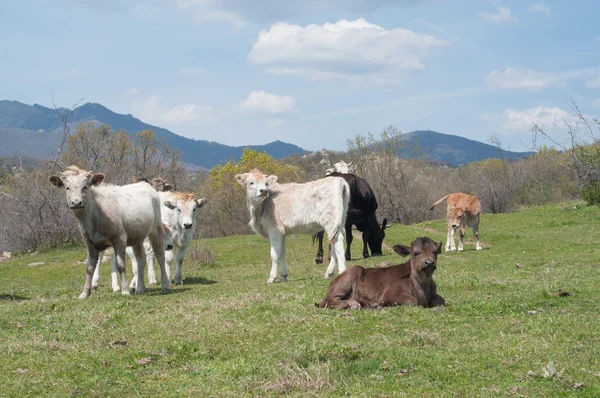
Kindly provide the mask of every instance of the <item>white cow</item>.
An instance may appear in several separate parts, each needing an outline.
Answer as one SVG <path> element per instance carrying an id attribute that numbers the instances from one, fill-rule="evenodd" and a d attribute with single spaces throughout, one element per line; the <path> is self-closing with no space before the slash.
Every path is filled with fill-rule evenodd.
<path id="1" fill-rule="evenodd" d="M 144 245 L 144 249 L 146 254 L 148 267 L 148 277 L 150 285 L 156 285 L 157 283 L 154 267 L 154 253 L 152 250 L 150 241 L 145 238 Z M 149 184 L 158 192 L 172 191 L 173 187 L 168 182 L 161 178 L 157 177 L 151 180 L 145 177 L 136 177 L 133 182 L 145 182 Z M 116 292 L 120 290 L 115 254 L 111 255 L 111 269 L 112 289 Z M 132 263 L 132 267 L 134 276 L 131 281 L 130 288 L 135 288 L 135 284 L 137 276 L 137 262 L 132 248 L 128 246 L 126 252 Z M 104 252 L 99 253 L 99 260 L 93 275 L 92 284 L 92 289 L 97 289 L 99 285 L 101 263 L 103 258 Z M 163 223 L 165 233 L 164 236 L 165 249 L 167 252 L 173 249 L 172 238 L 172 232 L 169 226 Z M 167 267 L 167 274 L 169 274 L 169 270 Z M 167 256 L 169 253 L 165 253 Z"/>
<path id="2" fill-rule="evenodd" d="M 347 174 L 354 173 L 354 167 L 351 166 L 353 162 L 347 163 L 343 162 L 345 161 L 341 161 L 334 164 L 330 162 L 330 163 L 332 167 L 327 169 L 325 174 L 326 176 L 336 172 L 343 174 Z"/>
<path id="3" fill-rule="evenodd" d="M 167 276 L 170 281 L 170 267 L 174 257 L 176 261 L 176 271 L 174 280 L 176 284 L 183 284 L 182 269 L 185 256 L 193 237 L 196 209 L 200 208 L 206 204 L 207 199 L 203 198 L 199 199 L 192 194 L 180 192 L 159 192 L 163 206 L 161 209 L 163 223 L 170 229 L 172 236 L 173 250 L 165 252 Z M 153 272 L 153 264 L 149 262 L 149 279 L 152 281 L 151 269 Z M 135 287 L 134 282 L 138 279 L 134 278 L 131 287 Z"/>
<path id="4" fill-rule="evenodd" d="M 278 261 L 280 265 L 279 273 L 281 281 L 287 281 L 286 252 L 285 243 L 286 235 L 299 233 L 312 235 L 324 229 L 334 249 L 325 277 L 331 277 L 334 273 L 337 264 L 340 274 L 346 269 L 344 251 L 343 235 L 350 194 L 349 186 L 343 178 L 331 177 L 302 184 L 291 183 L 278 185 L 276 175 L 266 176 L 256 169 L 250 172 L 236 175 L 236 179 L 239 184 L 246 187 L 248 209 L 251 217 L 249 224 L 256 233 L 270 240 L 272 265 L 268 283 L 273 283 L 277 275 Z"/>
<path id="5" fill-rule="evenodd" d="M 170 289 L 165 267 L 164 229 L 161 219 L 160 199 L 157 192 L 145 182 L 123 186 L 116 186 L 102 183 L 105 174 L 84 171 L 75 166 L 70 166 L 58 176 L 50 176 L 49 181 L 56 187 L 65 189 L 68 204 L 77 219 L 82 235 L 88 251 L 86 280 L 80 298 L 87 298 L 91 292 L 93 274 L 97 264 L 99 253 L 112 245 L 116 256 L 117 266 L 121 281 L 121 291 L 124 296 L 130 294 L 125 271 L 125 254 L 127 246 L 132 246 L 137 260 L 138 268 L 138 277 L 136 293 L 140 294 L 144 292 L 143 270 L 146 264 L 146 258 L 143 245 L 144 238 L 148 237 L 161 268 L 162 288 L 165 293 Z"/>

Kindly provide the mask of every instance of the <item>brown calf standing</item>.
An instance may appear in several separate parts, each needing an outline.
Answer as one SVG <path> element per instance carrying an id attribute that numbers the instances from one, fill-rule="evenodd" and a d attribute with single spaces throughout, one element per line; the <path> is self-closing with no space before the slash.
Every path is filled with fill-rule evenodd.
<path id="1" fill-rule="evenodd" d="M 436 293 L 436 285 L 432 278 L 437 262 L 437 255 L 441 252 L 442 242 L 437 243 L 427 237 L 422 237 L 414 240 L 409 247 L 398 244 L 393 246 L 394 251 L 401 256 L 410 255 L 410 259 L 403 264 L 391 266 L 387 268 L 376 268 L 366 269 L 360 266 L 353 266 L 337 276 L 330 282 L 325 298 L 316 307 L 344 309 L 375 308 L 410 304 L 428 307 L 443 305 L 445 300 Z"/>
<path id="2" fill-rule="evenodd" d="M 463 193 L 453 193 L 444 196 L 431 205 L 431 211 L 440 203 L 447 199 L 447 241 L 445 247 L 446 251 L 456 251 L 454 236 L 456 229 L 459 229 L 459 238 L 458 251 L 463 251 L 463 243 L 466 226 L 472 227 L 473 233 L 476 239 L 476 251 L 481 250 L 479 239 L 479 225 L 481 210 L 481 206 L 479 201 L 475 196 Z"/>

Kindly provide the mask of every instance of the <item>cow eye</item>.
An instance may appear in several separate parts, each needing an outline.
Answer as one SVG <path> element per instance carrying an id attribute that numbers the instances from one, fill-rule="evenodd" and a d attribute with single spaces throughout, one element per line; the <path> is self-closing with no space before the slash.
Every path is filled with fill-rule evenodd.
<path id="1" fill-rule="evenodd" d="M 81 189 L 83 190 L 87 190 L 88 188 L 89 187 L 85 186 Z"/>
<path id="2" fill-rule="evenodd" d="M 252 181 L 250 182 L 249 183 L 250 186 L 254 185 L 254 182 Z"/>
<path id="3" fill-rule="evenodd" d="M 69 190 L 71 188 L 67 187 L 66 186 L 66 190 Z"/>
<path id="4" fill-rule="evenodd" d="M 415 252 L 414 255 L 416 257 L 420 255 L 420 253 L 419 252 Z"/>

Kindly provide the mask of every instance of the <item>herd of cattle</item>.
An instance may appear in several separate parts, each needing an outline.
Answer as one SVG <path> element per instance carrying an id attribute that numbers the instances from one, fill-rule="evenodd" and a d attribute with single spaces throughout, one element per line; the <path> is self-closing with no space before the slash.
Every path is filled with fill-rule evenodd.
<path id="1" fill-rule="evenodd" d="M 290 234 L 308 234 L 320 243 L 315 261 L 319 264 L 323 261 L 322 240 L 326 232 L 329 244 L 329 263 L 324 277 L 332 277 L 337 267 L 338 274 L 330 283 L 325 298 L 316 306 L 330 308 L 371 308 L 396 305 L 413 304 L 430 307 L 444 304 L 444 299 L 438 295 L 432 277 L 442 245 L 426 237 L 416 238 L 410 246 L 396 245 L 392 249 L 401 256 L 411 256 L 405 263 L 384 268 L 366 269 L 360 266 L 346 267 L 346 261 L 351 259 L 352 225 L 362 232 L 363 257 L 381 255 L 387 220 L 380 223 L 376 220 L 377 200 L 367 181 L 353 174 L 349 164 L 340 161 L 328 169 L 325 177 L 311 182 L 278 184 L 276 175 L 265 175 L 256 169 L 234 177 L 245 189 L 251 229 L 270 241 L 272 265 L 268 283 L 274 282 L 278 275 L 281 281 L 287 281 L 286 250 L 286 236 Z M 112 247 L 111 269 L 113 290 L 128 296 L 132 287 L 138 295 L 145 291 L 144 270 L 148 262 L 148 277 L 150 285 L 157 282 L 153 264 L 157 260 L 161 270 L 161 286 L 164 293 L 170 290 L 170 266 L 175 256 L 176 262 L 175 284 L 183 283 L 182 268 L 185 255 L 193 236 L 195 212 L 207 202 L 189 193 L 174 192 L 169 184 L 159 178 L 149 181 L 144 179 L 132 184 L 121 186 L 104 183 L 104 175 L 70 166 L 58 176 L 50 176 L 49 180 L 54 186 L 65 190 L 68 204 L 77 219 L 88 252 L 86 280 L 80 298 L 87 298 L 98 285 L 101 259 L 105 249 Z M 476 249 L 480 250 L 478 226 L 481 207 L 475 196 L 454 192 L 433 203 L 431 209 L 447 199 L 448 230 L 446 251 L 455 251 L 454 232 L 459 229 L 458 251 L 462 251 L 466 226 L 471 226 L 476 239 Z M 134 276 L 129 285 L 126 277 L 125 254 L 131 258 Z M 344 234 L 347 246 L 344 251 Z"/>

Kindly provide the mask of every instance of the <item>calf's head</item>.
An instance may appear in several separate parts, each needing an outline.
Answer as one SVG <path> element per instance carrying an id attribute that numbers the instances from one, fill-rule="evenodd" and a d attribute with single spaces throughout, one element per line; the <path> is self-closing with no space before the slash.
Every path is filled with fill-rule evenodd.
<path id="1" fill-rule="evenodd" d="M 104 174 L 85 171 L 75 166 L 70 166 L 58 176 L 53 175 L 48 178 L 51 184 L 58 188 L 65 189 L 68 204 L 71 209 L 76 210 L 85 208 L 89 195 L 89 188 L 93 186 L 98 185 L 104 180 Z"/>
<path id="2" fill-rule="evenodd" d="M 203 198 L 198 200 L 194 195 L 181 193 L 177 193 L 164 202 L 164 206 L 177 212 L 179 217 L 178 218 L 181 227 L 185 229 L 192 229 L 194 222 L 194 216 L 197 209 L 205 205 L 208 199 Z"/>
<path id="3" fill-rule="evenodd" d="M 412 242 L 410 247 L 399 244 L 393 246 L 393 250 L 398 254 L 404 256 L 410 255 L 411 269 L 418 274 L 424 274 L 431 275 L 436 268 L 437 264 L 437 255 L 441 253 L 442 246 L 442 242 L 437 243 L 427 237 L 421 237 L 416 239 Z"/>
<path id="4" fill-rule="evenodd" d="M 382 224 L 380 226 L 375 222 L 373 226 L 369 226 L 371 229 L 368 242 L 369 247 L 373 256 L 378 256 L 382 255 L 382 244 L 385 237 L 385 230 L 388 226 L 387 225 L 387 219 L 384 219 Z"/>
<path id="5" fill-rule="evenodd" d="M 262 173 L 257 169 L 250 171 L 252 172 L 241 174 L 237 174 L 235 178 L 238 183 L 246 188 L 247 199 L 256 205 L 262 202 L 266 198 L 267 198 L 273 185 L 277 182 L 277 176 L 273 175 L 268 176 Z"/>
<path id="6" fill-rule="evenodd" d="M 462 223 L 463 225 L 465 220 L 464 221 L 466 211 L 464 209 L 460 209 L 455 207 L 452 212 L 452 216 L 450 220 L 451 225 L 454 230 L 458 229 Z"/>

